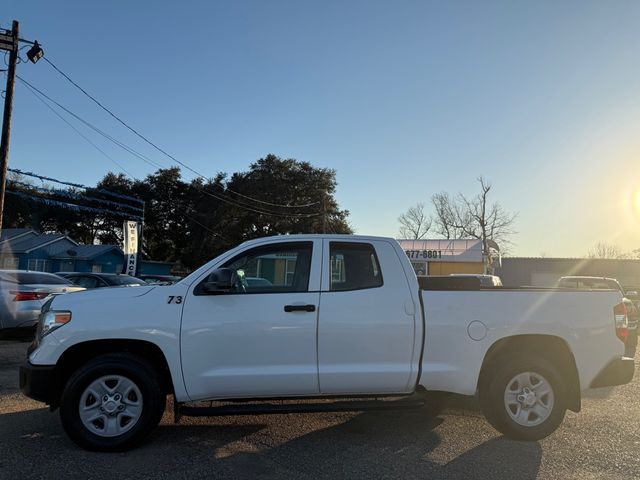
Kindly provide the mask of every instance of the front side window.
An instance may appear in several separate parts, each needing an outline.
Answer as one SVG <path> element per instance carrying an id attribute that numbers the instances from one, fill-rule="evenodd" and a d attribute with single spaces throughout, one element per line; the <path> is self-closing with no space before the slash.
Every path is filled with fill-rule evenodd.
<path id="1" fill-rule="evenodd" d="M 256 248 L 243 253 L 226 263 L 223 267 L 235 269 L 237 275 L 237 281 L 234 293 L 267 293 L 304 292 L 308 290 L 312 251 L 312 242 L 296 242 L 271 245 Z"/>
<path id="2" fill-rule="evenodd" d="M 383 284 L 382 274 L 379 267 L 379 263 L 373 245 L 366 243 L 346 243 L 330 242 L 330 291 L 341 291 L 374 288 L 382 286 Z"/>

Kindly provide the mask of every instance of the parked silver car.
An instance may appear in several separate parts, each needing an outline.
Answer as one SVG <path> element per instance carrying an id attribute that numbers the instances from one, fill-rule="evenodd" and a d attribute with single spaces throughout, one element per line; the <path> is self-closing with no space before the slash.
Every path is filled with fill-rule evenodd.
<path id="1" fill-rule="evenodd" d="M 0 329 L 31 327 L 36 325 L 41 308 L 47 298 L 52 294 L 57 294 L 83 290 L 85 289 L 74 285 L 69 281 L 53 274 L 41 272 L 16 270 L 0 270 Z"/>

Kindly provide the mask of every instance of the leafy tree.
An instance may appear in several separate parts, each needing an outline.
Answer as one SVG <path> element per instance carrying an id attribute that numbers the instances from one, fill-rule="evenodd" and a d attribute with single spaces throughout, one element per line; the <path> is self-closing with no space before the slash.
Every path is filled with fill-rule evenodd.
<path id="1" fill-rule="evenodd" d="M 333 196 L 337 185 L 334 169 L 316 168 L 307 162 L 301 162 L 294 159 L 283 159 L 271 154 L 250 165 L 249 171 L 234 174 L 226 185 L 227 198 L 234 203 L 227 206 L 229 215 L 234 219 L 227 222 L 228 233 L 234 242 L 276 234 L 321 233 L 325 230 L 330 233 L 353 233 L 347 221 L 348 211 L 339 209 L 337 202 Z M 291 208 L 286 206 L 301 206 L 301 208 Z"/>
<path id="2" fill-rule="evenodd" d="M 245 240 L 268 235 L 304 233 L 353 233 L 347 221 L 349 211 L 340 209 L 334 196 L 337 185 L 334 170 L 313 167 L 310 163 L 268 155 L 250 165 L 249 171 L 235 173 L 229 177 L 221 172 L 209 180 L 198 178 L 186 183 L 182 178 L 179 167 L 161 169 L 141 180 L 133 180 L 122 174 L 107 173 L 94 188 L 79 192 L 71 189 L 62 192 L 45 194 L 34 187 L 14 185 L 10 188 L 35 196 L 73 203 L 111 211 L 102 213 L 70 210 L 15 196 L 7 196 L 5 223 L 8 227 L 30 227 L 42 232 L 66 233 L 82 243 L 123 244 L 123 221 L 136 213 L 127 206 L 140 207 L 137 203 L 103 194 L 102 189 L 144 200 L 144 219 L 142 251 L 145 258 L 178 262 L 180 269 L 193 269 L 225 250 Z M 123 207 L 107 204 L 103 200 L 122 202 Z M 70 200 L 64 194 L 78 194 L 76 200 Z"/>

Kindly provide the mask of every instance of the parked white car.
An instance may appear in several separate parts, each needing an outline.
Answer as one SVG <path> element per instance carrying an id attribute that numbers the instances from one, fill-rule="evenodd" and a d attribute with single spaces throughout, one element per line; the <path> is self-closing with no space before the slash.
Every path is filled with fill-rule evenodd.
<path id="1" fill-rule="evenodd" d="M 84 290 L 84 288 L 74 285 L 69 281 L 50 273 L 19 270 L 0 270 L 0 330 L 5 329 L 35 327 L 43 304 L 50 295 Z"/>
<path id="2" fill-rule="evenodd" d="M 424 389 L 478 395 L 485 415 L 496 428 L 513 439 L 537 440 L 551 434 L 562 422 L 566 409 L 580 411 L 582 389 L 626 383 L 634 376 L 633 360 L 623 357 L 627 318 L 618 291 L 591 292 L 544 289 L 481 289 L 479 283 L 451 277 L 453 291 L 440 282 L 437 290 L 421 290 L 409 260 L 395 239 L 340 235 L 296 235 L 251 240 L 223 254 L 172 286 L 93 290 L 55 298 L 43 307 L 38 336 L 19 375 L 23 393 L 59 409 L 64 429 L 76 443 L 91 450 L 126 450 L 144 438 L 160 421 L 168 392 L 175 396 L 175 415 L 215 415 L 408 408 L 424 406 Z M 309 397 L 341 400 L 277 404 L 231 402 L 210 408 L 188 405 L 199 400 L 302 399 Z M 404 397 L 395 401 L 373 400 L 382 396 Z M 247 277 L 267 282 L 247 282 Z"/>

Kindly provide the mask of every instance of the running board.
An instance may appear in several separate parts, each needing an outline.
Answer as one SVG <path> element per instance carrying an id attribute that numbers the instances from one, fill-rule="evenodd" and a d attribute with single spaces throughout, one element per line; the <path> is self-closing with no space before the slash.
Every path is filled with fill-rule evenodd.
<path id="1" fill-rule="evenodd" d="M 341 401 L 317 403 L 292 403 L 284 404 L 264 403 L 242 404 L 228 404 L 212 407 L 200 407 L 184 405 L 179 405 L 177 409 L 178 415 L 191 416 L 216 416 L 249 415 L 283 414 L 298 413 L 339 412 L 348 412 L 382 410 L 400 410 L 421 408 L 425 406 L 425 400 L 413 397 L 411 399 L 396 401 L 373 400 L 369 401 Z"/>

